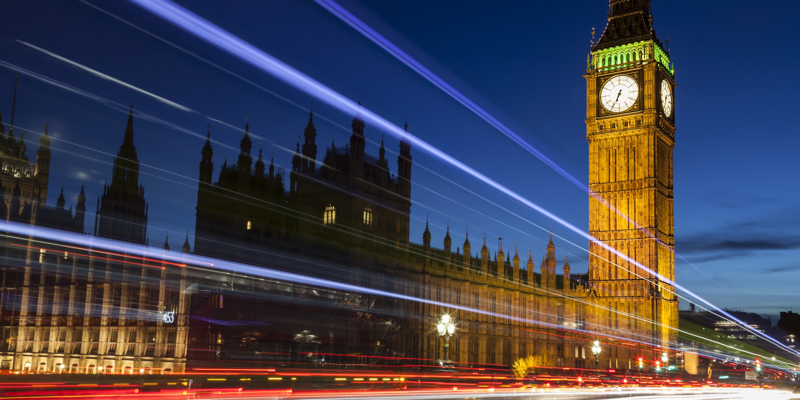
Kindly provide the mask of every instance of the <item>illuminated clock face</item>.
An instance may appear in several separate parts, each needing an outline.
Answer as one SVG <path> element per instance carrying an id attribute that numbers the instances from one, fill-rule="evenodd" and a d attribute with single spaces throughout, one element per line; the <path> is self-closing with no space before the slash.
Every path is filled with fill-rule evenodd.
<path id="1" fill-rule="evenodd" d="M 673 106 L 671 89 L 669 84 L 666 80 L 662 80 L 660 91 L 661 101 L 663 111 L 666 117 L 670 117 L 671 115 Z"/>
<path id="2" fill-rule="evenodd" d="M 633 106 L 638 97 L 639 90 L 636 81 L 628 75 L 620 75 L 612 78 L 604 84 L 601 93 L 601 102 L 604 108 L 611 112 L 617 113 L 627 110 Z"/>

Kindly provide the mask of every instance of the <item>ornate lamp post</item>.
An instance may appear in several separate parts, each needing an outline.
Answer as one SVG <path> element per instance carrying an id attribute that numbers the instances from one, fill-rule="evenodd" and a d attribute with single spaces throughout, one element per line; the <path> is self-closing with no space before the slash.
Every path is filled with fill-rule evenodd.
<path id="1" fill-rule="evenodd" d="M 448 353 L 449 349 L 449 341 L 450 337 L 454 334 L 455 329 L 455 325 L 452 320 L 449 314 L 443 314 L 437 326 L 437 330 L 440 336 L 442 336 L 445 338 L 444 347 L 444 357 L 445 361 L 449 361 L 449 357 Z"/>
<path id="2" fill-rule="evenodd" d="M 596 339 L 593 343 L 591 350 L 595 357 L 595 369 L 598 369 L 599 357 L 599 355 L 601 352 L 600 342 Z"/>
<path id="3" fill-rule="evenodd" d="M 663 351 L 661 359 L 663 363 L 664 369 L 664 375 L 668 374 L 667 373 L 668 359 L 669 361 L 668 353 Z"/>

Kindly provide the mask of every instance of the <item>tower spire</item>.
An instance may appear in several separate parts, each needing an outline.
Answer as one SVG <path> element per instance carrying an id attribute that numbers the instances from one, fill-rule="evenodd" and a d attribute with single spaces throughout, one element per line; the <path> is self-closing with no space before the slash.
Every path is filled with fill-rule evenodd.
<path id="1" fill-rule="evenodd" d="M 133 129 L 133 101 L 131 101 L 128 120 L 127 122 L 125 134 L 124 133 L 123 147 L 130 148 L 134 146 L 133 137 L 134 134 Z"/>

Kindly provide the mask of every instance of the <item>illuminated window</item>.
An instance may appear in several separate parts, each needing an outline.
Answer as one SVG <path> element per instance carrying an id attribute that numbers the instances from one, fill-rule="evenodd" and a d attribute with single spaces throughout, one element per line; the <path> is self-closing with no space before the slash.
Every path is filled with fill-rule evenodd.
<path id="1" fill-rule="evenodd" d="M 251 221 L 247 221 L 247 228 L 245 229 L 250 230 L 252 226 Z"/>
<path id="2" fill-rule="evenodd" d="M 39 262 L 42 263 L 43 263 L 44 255 L 46 251 L 45 249 L 40 249 L 40 253 Z"/>
<path id="3" fill-rule="evenodd" d="M 373 216 L 373 214 L 370 206 L 366 206 L 363 215 L 363 222 L 365 226 L 370 227 L 372 226 Z"/>
<path id="4" fill-rule="evenodd" d="M 334 206 L 330 205 L 328 205 L 325 209 L 323 217 L 323 223 L 326 225 L 330 224 L 334 224 L 336 219 L 336 211 Z"/>

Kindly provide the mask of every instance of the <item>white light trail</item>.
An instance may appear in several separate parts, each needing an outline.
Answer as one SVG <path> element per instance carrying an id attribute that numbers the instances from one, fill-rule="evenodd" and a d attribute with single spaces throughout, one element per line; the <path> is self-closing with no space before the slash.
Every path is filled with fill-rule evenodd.
<path id="1" fill-rule="evenodd" d="M 129 0 L 144 9 L 263 71 L 308 94 L 317 97 L 331 106 L 351 115 L 357 114 L 367 121 L 401 140 L 405 140 L 426 152 L 450 164 L 534 210 L 544 215 L 570 230 L 656 277 L 662 282 L 666 283 L 690 295 L 756 334 L 792 353 L 800 355 L 798 351 L 790 348 L 782 343 L 754 329 L 693 292 L 599 240 L 533 202 L 470 167 L 446 153 L 398 127 L 371 111 L 352 101 L 326 86 L 203 18 L 170 1 L 164 0 Z"/>
<path id="2" fill-rule="evenodd" d="M 90 73 L 101 78 L 123 86 L 153 98 L 163 103 L 186 112 L 196 113 L 197 112 L 187 107 L 164 98 L 140 88 L 110 76 L 63 57 L 24 41 L 17 40 L 17 42 L 64 62 Z"/>
<path id="3" fill-rule="evenodd" d="M 102 249 L 158 259 L 176 263 L 212 268 L 217 271 L 241 274 L 320 287 L 412 301 L 473 313 L 494 316 L 510 320 L 557 329 L 562 329 L 594 335 L 594 331 L 566 327 L 556 324 L 519 317 L 461 305 L 438 301 L 330 280 L 273 269 L 266 266 L 257 266 L 187 253 L 173 254 L 153 247 L 94 236 L 88 236 L 77 233 L 11 221 L 0 221 L 0 231 L 38 240 L 49 240 L 58 245 L 68 244 L 86 247 L 90 250 Z M 604 334 L 603 336 L 625 341 L 639 343 L 650 347 L 651 343 L 614 335 Z"/>
<path id="4" fill-rule="evenodd" d="M 675 251 L 642 226 L 615 207 L 602 197 L 590 191 L 587 185 L 580 181 L 547 157 L 540 151 L 460 92 L 361 20 L 332 0 L 314 0 L 321 6 L 327 10 L 423 77 L 474 113 L 559 174 L 631 224 L 681 259 L 704 276 L 719 286 L 723 287 L 717 281 Z"/>

